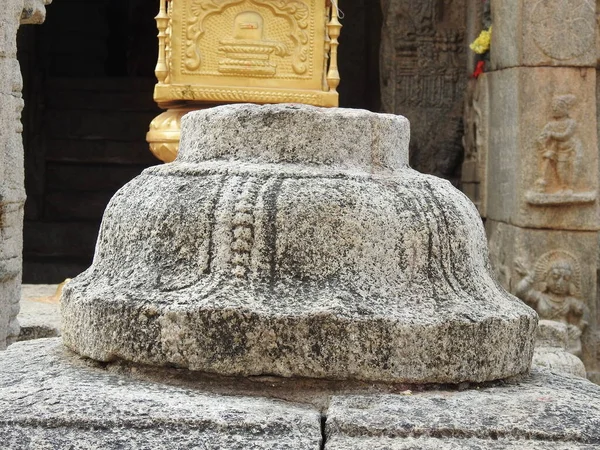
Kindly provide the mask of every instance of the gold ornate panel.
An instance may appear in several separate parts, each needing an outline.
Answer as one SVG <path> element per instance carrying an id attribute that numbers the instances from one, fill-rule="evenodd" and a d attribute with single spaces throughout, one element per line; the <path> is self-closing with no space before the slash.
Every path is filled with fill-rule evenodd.
<path id="1" fill-rule="evenodd" d="M 313 52 L 315 45 L 315 0 L 224 0 L 184 0 L 189 13 L 183 20 L 183 42 L 181 60 L 182 64 L 181 73 L 186 74 L 219 75 L 230 73 L 234 75 L 281 78 L 310 78 L 314 69 Z M 238 70 L 228 72 L 227 61 L 231 61 L 232 68 L 239 66 Z"/>
<path id="2" fill-rule="evenodd" d="M 338 19 L 338 0 L 160 0 L 160 10 L 156 19 L 159 32 L 159 53 L 156 71 L 158 81 L 153 96 L 160 107 L 169 110 L 155 119 L 147 136 L 152 152 L 160 159 L 166 162 L 172 161 L 177 154 L 181 116 L 187 111 L 225 103 L 299 103 L 330 107 L 338 106 L 337 88 L 340 81 L 337 62 L 338 39 L 342 27 Z"/>
<path id="3" fill-rule="evenodd" d="M 296 102 L 325 106 L 337 106 L 339 75 L 337 71 L 337 39 L 341 26 L 337 19 L 337 3 L 332 4 L 327 0 L 163 0 L 158 18 L 160 49 L 157 70 L 158 84 L 155 91 L 155 99 L 162 107 L 183 102 L 253 102 L 257 103 Z"/>

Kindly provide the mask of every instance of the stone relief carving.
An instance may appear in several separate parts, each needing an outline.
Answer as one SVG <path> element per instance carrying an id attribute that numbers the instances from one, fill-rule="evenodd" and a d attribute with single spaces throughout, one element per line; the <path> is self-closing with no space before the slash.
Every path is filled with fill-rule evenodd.
<path id="1" fill-rule="evenodd" d="M 485 144 L 484 127 L 484 115 L 481 103 L 483 101 L 484 89 L 483 84 L 476 81 L 470 87 L 465 103 L 464 124 L 464 135 L 462 140 L 465 152 L 465 161 L 477 161 L 479 155 Z"/>
<path id="2" fill-rule="evenodd" d="M 567 325 L 568 331 L 568 351 L 578 356 L 582 355 L 581 336 L 588 324 L 585 318 L 587 308 L 581 298 L 581 279 L 580 266 L 576 257 L 568 252 L 561 250 L 555 250 L 543 254 L 535 264 L 533 269 L 529 268 L 523 259 L 516 259 L 515 264 L 515 270 L 524 278 L 517 284 L 515 295 L 537 311 L 541 319 L 556 321 Z"/>
<path id="3" fill-rule="evenodd" d="M 234 216 L 232 221 L 233 229 L 232 228 L 233 239 L 231 245 L 231 263 L 233 267 L 232 274 L 238 278 L 246 278 L 251 268 L 251 251 L 254 244 L 254 205 L 258 192 L 260 186 L 255 179 L 249 179 L 244 185 L 240 194 L 237 199 L 234 209 Z"/>
<path id="4" fill-rule="evenodd" d="M 556 60 L 566 61 L 585 54 L 594 43 L 585 37 L 595 34 L 595 6 L 592 0 L 566 0 L 558 1 L 538 0 L 536 4 L 531 10 L 529 19 L 531 34 L 536 45 L 545 55 Z"/>
<path id="5" fill-rule="evenodd" d="M 463 152 L 461 139 L 463 134 L 462 119 L 464 93 L 467 79 L 466 72 L 466 53 L 464 49 L 466 26 L 466 1 L 428 0 L 381 0 L 383 15 L 382 39 L 380 57 L 382 108 L 385 112 L 402 114 L 411 120 L 411 164 L 419 170 L 447 177 L 454 176 L 462 161 Z M 437 123 L 437 132 L 432 134 L 427 123 Z"/>
<path id="6" fill-rule="evenodd" d="M 240 67 L 245 62 L 249 62 L 251 67 L 242 73 L 248 76 L 275 76 L 275 68 L 268 60 L 269 55 L 287 56 L 291 54 L 292 60 L 291 67 L 293 72 L 285 75 L 305 75 L 309 69 L 308 61 L 312 43 L 308 31 L 311 25 L 311 17 L 309 5 L 301 0 L 189 0 L 191 13 L 186 25 L 185 41 L 183 47 L 183 70 L 187 73 L 195 73 L 200 70 L 204 63 L 201 48 L 202 41 L 206 34 L 205 22 L 211 16 L 220 14 L 219 26 L 232 26 L 224 23 L 222 12 L 230 8 L 239 7 L 243 10 L 234 16 L 234 33 L 232 38 L 218 43 L 221 54 L 227 55 L 227 59 L 219 61 L 217 67 L 204 67 L 201 72 L 214 73 L 240 74 Z M 264 31 L 270 20 L 259 12 L 260 8 L 269 10 L 272 16 L 286 19 L 286 30 L 278 30 L 277 35 L 286 36 L 291 44 L 292 50 L 283 42 L 272 41 L 265 38 Z"/>
<path id="7" fill-rule="evenodd" d="M 543 129 L 537 139 L 539 170 L 539 176 L 535 183 L 534 189 L 526 193 L 526 198 L 529 203 L 539 205 L 550 205 L 593 202 L 596 197 L 596 192 L 577 189 L 577 184 L 581 181 L 577 178 L 581 167 L 583 152 L 583 145 L 578 132 L 578 122 L 571 116 L 570 112 L 577 100 L 575 95 L 556 95 L 552 101 L 552 116 Z"/>

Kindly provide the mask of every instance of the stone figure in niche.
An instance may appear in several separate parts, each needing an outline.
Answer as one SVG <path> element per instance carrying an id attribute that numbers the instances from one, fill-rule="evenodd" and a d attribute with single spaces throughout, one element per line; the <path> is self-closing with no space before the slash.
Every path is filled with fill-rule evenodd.
<path id="1" fill-rule="evenodd" d="M 554 98 L 552 104 L 553 119 L 547 123 L 538 139 L 539 147 L 542 158 L 541 169 L 541 176 L 536 182 L 536 188 L 541 192 L 545 192 L 550 184 L 554 184 L 559 191 L 572 192 L 575 159 L 581 156 L 581 142 L 576 134 L 577 128 L 577 123 L 569 114 L 569 110 L 575 102 L 575 95 L 563 95 Z"/>
<path id="2" fill-rule="evenodd" d="M 539 258 L 533 270 L 528 269 L 521 259 L 516 261 L 516 270 L 524 278 L 516 285 L 516 296 L 521 299 L 537 311 L 541 319 L 555 321 L 566 324 L 568 328 L 568 351 L 578 356 L 582 355 L 581 336 L 587 326 L 587 322 L 584 318 L 586 311 L 586 306 L 581 299 L 580 286 L 580 268 L 577 259 L 568 252 L 558 250 L 546 253 Z"/>
<path id="3" fill-rule="evenodd" d="M 543 204 L 580 203 L 593 202 L 595 198 L 595 192 L 577 192 L 576 185 L 576 179 L 583 153 L 583 146 L 578 131 L 578 122 L 572 118 L 570 112 L 576 101 L 576 97 L 572 95 L 560 95 L 554 97 L 552 101 L 552 118 L 544 127 L 537 140 L 539 167 L 539 176 L 535 183 L 534 190 L 527 193 L 527 200 L 533 204 Z"/>
<path id="4" fill-rule="evenodd" d="M 225 58 L 219 61 L 219 72 L 226 74 L 265 77 L 271 77 L 275 75 L 277 66 L 274 62 L 270 61 L 271 53 L 281 57 L 290 54 L 285 43 L 264 40 L 264 32 L 265 26 L 263 17 L 259 13 L 251 11 L 246 11 L 237 15 L 234 21 L 233 36 L 220 41 L 219 52 L 225 54 Z"/>

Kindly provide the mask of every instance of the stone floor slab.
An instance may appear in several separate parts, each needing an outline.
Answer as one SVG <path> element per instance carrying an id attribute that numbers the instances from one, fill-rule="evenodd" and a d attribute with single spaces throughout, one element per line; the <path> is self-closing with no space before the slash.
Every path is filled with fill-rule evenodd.
<path id="1" fill-rule="evenodd" d="M 600 447 L 600 387 L 583 379 L 535 369 L 532 374 L 519 383 L 503 383 L 493 387 L 483 387 L 461 391 L 430 391 L 405 395 L 333 396 L 327 415 L 327 449 L 364 449 L 455 448 L 539 448 L 584 449 Z"/>
<path id="2" fill-rule="evenodd" d="M 67 353 L 58 339 L 41 339 L 15 344 L 0 356 L 0 447 L 14 449 L 52 449 L 56 448 L 105 449 L 319 449 L 321 442 L 320 412 L 309 407 L 271 399 L 213 395 L 189 389 L 136 380 L 81 364 L 81 360 Z"/>

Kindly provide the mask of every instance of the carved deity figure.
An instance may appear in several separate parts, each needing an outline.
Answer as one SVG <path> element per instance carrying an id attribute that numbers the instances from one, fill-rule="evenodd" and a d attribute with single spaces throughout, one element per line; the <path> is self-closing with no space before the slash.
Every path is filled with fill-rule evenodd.
<path id="1" fill-rule="evenodd" d="M 573 95 L 561 95 L 553 97 L 552 106 L 552 119 L 545 126 L 538 138 L 539 152 L 541 160 L 541 173 L 535 184 L 537 192 L 555 192 L 572 193 L 576 164 L 582 153 L 582 145 L 577 133 L 577 121 L 570 117 L 570 109 L 577 98 Z"/>
<path id="2" fill-rule="evenodd" d="M 551 320 L 566 324 L 568 328 L 568 351 L 578 356 L 582 354 L 581 335 L 587 326 L 584 316 L 586 309 L 585 304 L 580 299 L 580 275 L 579 264 L 574 256 L 564 251 L 554 251 L 544 254 L 537 262 L 534 270 L 528 270 L 521 261 L 516 261 L 516 271 L 524 277 L 518 284 L 516 288 L 516 295 L 536 310 L 541 319 Z"/>
<path id="3" fill-rule="evenodd" d="M 228 74 L 266 77 L 275 76 L 277 65 L 269 60 L 272 53 L 278 56 L 285 56 L 290 53 L 284 43 L 264 40 L 264 34 L 265 26 L 263 17 L 258 12 L 246 11 L 237 15 L 234 21 L 233 36 L 220 41 L 219 51 L 227 57 L 219 62 L 219 72 Z"/>

